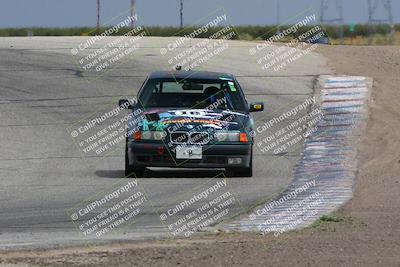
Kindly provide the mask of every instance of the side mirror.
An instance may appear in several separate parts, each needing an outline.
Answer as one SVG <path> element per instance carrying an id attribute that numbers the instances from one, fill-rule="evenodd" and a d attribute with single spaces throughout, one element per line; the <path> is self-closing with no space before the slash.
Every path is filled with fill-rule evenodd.
<path id="1" fill-rule="evenodd" d="M 129 100 L 125 99 L 120 99 L 119 102 L 119 106 L 126 109 L 132 109 L 132 106 Z"/>
<path id="2" fill-rule="evenodd" d="M 259 102 L 255 103 L 251 103 L 249 109 L 250 112 L 259 112 L 264 110 L 264 104 L 262 102 Z"/>

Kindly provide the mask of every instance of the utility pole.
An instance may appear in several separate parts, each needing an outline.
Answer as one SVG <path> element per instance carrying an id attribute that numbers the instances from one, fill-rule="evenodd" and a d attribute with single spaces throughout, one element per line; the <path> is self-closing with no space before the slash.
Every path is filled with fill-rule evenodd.
<path id="1" fill-rule="evenodd" d="M 280 34 L 280 28 L 281 30 L 280 23 L 281 23 L 280 20 L 281 22 L 280 15 L 280 0 L 277 0 L 277 34 Z"/>
<path id="2" fill-rule="evenodd" d="M 97 34 L 100 34 L 100 0 L 97 0 Z"/>
<path id="3" fill-rule="evenodd" d="M 382 1 L 375 0 L 373 4 L 372 5 L 372 0 L 368 0 L 368 14 L 369 22 L 368 20 L 369 27 L 369 31 L 368 29 L 369 34 L 368 41 L 370 45 L 372 44 L 373 40 L 373 34 L 375 33 L 375 29 L 374 24 L 385 24 L 385 23 L 389 24 L 390 28 L 390 43 L 393 44 L 395 40 L 395 32 L 393 18 L 392 13 L 392 9 L 391 0 L 380 0 Z M 375 19 L 375 13 L 378 6 L 378 2 L 383 2 L 383 6 L 386 10 L 386 18 L 380 19 Z"/>
<path id="4" fill-rule="evenodd" d="M 131 0 L 131 5 L 130 12 L 132 21 L 131 24 L 132 29 L 134 29 L 134 24 L 135 24 L 133 19 L 132 19 L 136 14 L 136 0 Z"/>
<path id="5" fill-rule="evenodd" d="M 339 33 L 340 43 L 343 44 L 344 40 L 343 18 L 343 0 L 321 0 L 320 23 L 321 21 L 321 24 L 327 23 L 325 24 L 335 23 L 339 24 Z M 335 1 L 336 10 L 337 16 L 335 17 L 330 18 L 330 19 L 326 18 L 326 14 L 325 11 L 328 11 L 331 3 L 333 1 Z"/>
<path id="6" fill-rule="evenodd" d="M 390 25 L 390 42 L 392 45 L 395 44 L 395 27 L 393 19 L 392 9 L 391 0 L 388 0 L 386 4 L 386 6 L 388 13 L 388 17 Z"/>
<path id="7" fill-rule="evenodd" d="M 327 7 L 324 0 L 321 0 L 320 13 L 320 19 L 321 25 L 324 19 L 324 12 Z"/>
<path id="8" fill-rule="evenodd" d="M 373 12 L 374 6 L 373 8 L 371 0 L 368 0 L 368 26 L 369 24 L 368 31 L 368 44 L 371 45 L 373 40 L 372 41 L 374 32 L 373 27 Z"/>
<path id="9" fill-rule="evenodd" d="M 183 0 L 180 0 L 180 29 L 183 29 Z"/>

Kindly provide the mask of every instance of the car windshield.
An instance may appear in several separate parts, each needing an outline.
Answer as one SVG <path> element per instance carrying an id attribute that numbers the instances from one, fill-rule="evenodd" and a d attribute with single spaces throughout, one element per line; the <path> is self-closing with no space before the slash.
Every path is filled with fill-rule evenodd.
<path id="1" fill-rule="evenodd" d="M 180 81 L 173 79 L 149 79 L 142 89 L 139 98 L 141 105 L 145 108 L 163 107 L 176 108 L 207 109 L 212 109 L 235 110 L 242 111 L 246 110 L 246 103 L 242 92 L 236 82 L 229 80 L 211 80 L 187 79 Z"/>

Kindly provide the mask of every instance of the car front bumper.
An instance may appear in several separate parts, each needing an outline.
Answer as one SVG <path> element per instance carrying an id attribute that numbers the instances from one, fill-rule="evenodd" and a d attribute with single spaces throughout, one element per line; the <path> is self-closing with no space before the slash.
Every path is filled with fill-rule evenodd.
<path id="1" fill-rule="evenodd" d="M 202 159 L 177 159 L 172 149 L 168 150 L 163 143 L 154 143 L 130 141 L 128 144 L 128 155 L 129 165 L 136 167 L 161 167 L 184 168 L 249 168 L 251 165 L 252 145 L 251 143 L 241 144 L 224 144 L 206 145 L 202 146 Z M 228 158 L 242 159 L 240 163 L 233 164 L 229 164 Z"/>

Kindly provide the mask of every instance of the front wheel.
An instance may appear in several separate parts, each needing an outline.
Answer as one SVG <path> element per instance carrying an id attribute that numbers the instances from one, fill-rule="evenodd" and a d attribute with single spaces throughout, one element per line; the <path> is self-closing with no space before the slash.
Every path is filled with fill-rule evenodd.
<path id="1" fill-rule="evenodd" d="M 128 150 L 128 144 L 126 141 L 125 158 L 125 174 L 126 178 L 139 178 L 144 177 L 145 169 L 144 167 L 136 168 L 133 166 L 129 165 Z"/>

